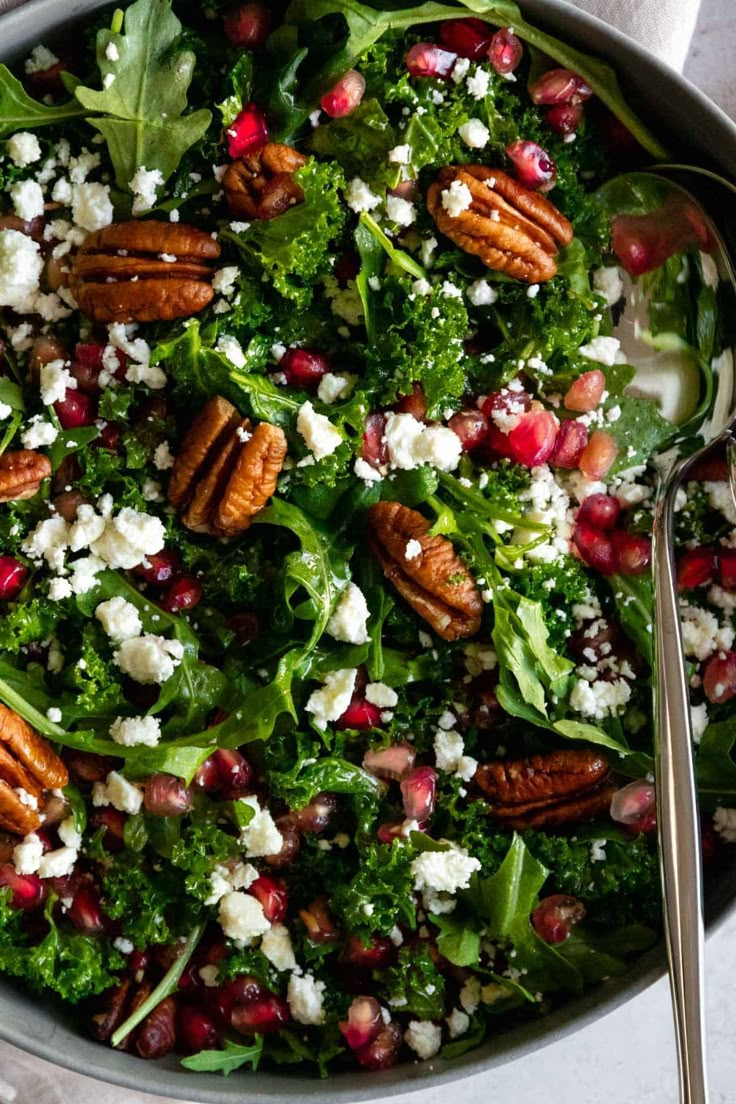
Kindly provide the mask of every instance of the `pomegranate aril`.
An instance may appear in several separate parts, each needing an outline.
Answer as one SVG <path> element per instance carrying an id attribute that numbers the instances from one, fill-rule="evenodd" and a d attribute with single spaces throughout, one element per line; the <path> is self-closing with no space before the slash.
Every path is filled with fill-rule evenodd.
<path id="1" fill-rule="evenodd" d="M 133 569 L 134 574 L 148 583 L 158 586 L 163 586 L 170 583 L 180 575 L 182 568 L 180 558 L 174 550 L 164 549 L 160 553 L 148 555 L 142 563 Z"/>
<path id="2" fill-rule="evenodd" d="M 278 365 L 278 371 L 284 375 L 288 384 L 309 390 L 316 389 L 320 381 L 330 370 L 330 362 L 326 356 L 316 351 L 298 347 L 288 348 Z"/>
<path id="3" fill-rule="evenodd" d="M 531 408 L 531 396 L 524 390 L 516 390 L 509 387 L 505 387 L 484 397 L 480 403 L 480 409 L 489 419 L 493 419 L 494 412 L 498 412 L 519 417 Z"/>
<path id="4" fill-rule="evenodd" d="M 614 462 L 618 453 L 618 447 L 613 437 L 603 431 L 598 430 L 592 434 L 579 462 L 580 471 L 590 480 L 600 480 L 607 474 Z"/>
<path id="5" fill-rule="evenodd" d="M 506 147 L 506 153 L 514 165 L 517 178 L 520 183 L 531 189 L 543 191 L 548 191 L 554 187 L 556 180 L 556 166 L 549 154 L 537 144 L 528 140 L 519 140 Z"/>
<path id="6" fill-rule="evenodd" d="M 177 1025 L 177 1038 L 183 1050 L 191 1054 L 198 1053 L 203 1050 L 214 1049 L 218 1044 L 218 1031 L 214 1020 L 207 1012 L 193 1005 L 180 1005 L 178 1010 Z"/>
<path id="7" fill-rule="evenodd" d="M 337 721 L 337 727 L 341 729 L 354 729 L 363 731 L 379 727 L 381 722 L 381 712 L 380 708 L 365 700 L 354 700 Z"/>
<path id="8" fill-rule="evenodd" d="M 279 879 L 274 878 L 262 873 L 249 887 L 248 892 L 255 896 L 262 906 L 265 917 L 272 923 L 282 923 L 286 916 L 288 907 L 288 892 L 283 882 Z"/>
<path id="9" fill-rule="evenodd" d="M 390 1068 L 397 1062 L 401 1045 L 402 1035 L 399 1025 L 395 1023 L 386 1024 L 373 1041 L 356 1054 L 357 1061 L 362 1067 L 372 1070 L 378 1070 Z"/>
<path id="10" fill-rule="evenodd" d="M 250 50 L 260 49 L 265 43 L 271 29 L 271 16 L 268 8 L 265 4 L 257 3 L 247 3 L 238 6 L 225 17 L 224 24 L 225 35 L 230 43 L 235 46 Z"/>
<path id="11" fill-rule="evenodd" d="M 97 415 L 97 404 L 95 399 L 90 395 L 78 390 L 68 389 L 66 393 L 64 399 L 53 404 L 56 414 L 63 429 L 73 429 L 88 426 L 94 422 Z"/>
<path id="12" fill-rule="evenodd" d="M 469 409 L 458 412 L 449 419 L 448 426 L 459 438 L 464 452 L 471 452 L 483 443 L 488 433 L 488 420 L 482 411 L 475 409 Z"/>
<path id="13" fill-rule="evenodd" d="M 427 765 L 415 769 L 403 779 L 400 785 L 405 813 L 409 820 L 424 821 L 430 817 L 434 810 L 437 780 L 438 776 L 436 771 Z"/>
<path id="14" fill-rule="evenodd" d="M 426 422 L 428 407 L 426 397 L 422 384 L 414 382 L 411 393 L 400 398 L 395 405 L 395 409 L 397 413 L 411 414 L 418 421 Z"/>
<path id="15" fill-rule="evenodd" d="M 78 930 L 87 934 L 98 934 L 105 930 L 105 922 L 98 892 L 90 883 L 83 883 L 75 893 L 66 915 L 71 922 Z"/>
<path id="16" fill-rule="evenodd" d="M 366 82 L 361 73 L 353 69 L 344 75 L 331 90 L 324 95 L 321 101 L 322 110 L 331 118 L 342 118 L 348 116 L 362 101 L 366 87 Z"/>
<path id="17" fill-rule="evenodd" d="M 556 894 L 541 900 L 536 908 L 532 911 L 531 918 L 532 925 L 539 936 L 547 943 L 556 944 L 564 942 L 569 936 L 573 927 L 585 917 L 586 911 L 583 903 L 571 896 L 562 894 Z"/>
<path id="18" fill-rule="evenodd" d="M 312 943 L 319 944 L 333 942 L 339 937 L 339 932 L 329 912 L 326 898 L 317 898 L 311 902 L 308 907 L 299 911 L 300 918 L 305 927 L 309 939 Z"/>
<path id="19" fill-rule="evenodd" d="M 253 770 L 247 759 L 238 750 L 218 748 L 211 757 L 219 773 L 222 787 L 225 791 L 228 798 L 235 798 L 247 793 L 253 777 Z"/>
<path id="20" fill-rule="evenodd" d="M 537 413 L 531 412 L 523 415 L 518 424 L 508 435 L 508 445 L 511 457 L 518 463 L 531 468 L 545 463 L 551 456 L 554 450 L 557 434 L 557 423 L 555 417 L 549 412 L 544 411 Z"/>
<path id="21" fill-rule="evenodd" d="M 275 818 L 276 826 L 282 837 L 282 844 L 278 851 L 265 857 L 266 864 L 275 869 L 279 869 L 289 865 L 298 856 L 301 845 L 301 836 L 289 814 Z"/>
<path id="22" fill-rule="evenodd" d="M 540 105 L 579 104 L 587 100 L 593 95 L 593 91 L 583 79 L 569 69 L 557 68 L 545 72 L 530 88 L 530 95 L 535 104 Z"/>
<path id="23" fill-rule="evenodd" d="M 557 133 L 564 135 L 576 133 L 579 128 L 584 116 L 584 109 L 582 105 L 576 104 L 560 104 L 548 108 L 544 114 L 545 123 Z"/>
<path id="24" fill-rule="evenodd" d="M 610 808 L 610 815 L 613 820 L 629 827 L 638 832 L 651 832 L 656 826 L 656 797 L 654 784 L 643 778 L 632 782 L 618 790 L 613 796 Z"/>
<path id="25" fill-rule="evenodd" d="M 28 568 L 12 556 L 0 556 L 0 600 L 7 601 L 14 599 L 19 595 L 26 583 L 29 573 Z"/>
<path id="26" fill-rule="evenodd" d="M 590 412 L 598 406 L 605 390 L 606 382 L 604 373 L 597 368 L 584 373 L 575 380 L 564 396 L 564 405 L 567 410 L 580 413 Z"/>
<path id="27" fill-rule="evenodd" d="M 573 419 L 568 419 L 560 425 L 555 443 L 554 449 L 549 461 L 552 465 L 568 469 L 576 468 L 588 442 L 588 431 L 585 425 Z"/>
<path id="28" fill-rule="evenodd" d="M 731 700 L 736 696 L 736 652 L 730 651 L 720 653 L 712 658 L 706 666 L 703 678 L 704 691 L 708 700 L 716 704 L 722 704 Z"/>
<path id="29" fill-rule="evenodd" d="M 213 756 L 209 756 L 199 767 L 193 779 L 193 785 L 197 788 L 205 792 L 214 792 L 220 788 L 223 784 L 221 775 L 216 762 Z"/>
<path id="30" fill-rule="evenodd" d="M 198 579 L 191 575 L 182 575 L 173 582 L 164 595 L 160 604 L 167 611 L 173 613 L 191 609 L 198 605 L 202 597 L 202 586 Z"/>
<path id="31" fill-rule="evenodd" d="M 520 64 L 523 54 L 523 45 L 520 39 L 508 28 L 502 28 L 494 33 L 490 42 L 487 53 L 488 58 L 494 70 L 501 75 L 513 72 Z"/>
<path id="32" fill-rule="evenodd" d="M 265 116 L 258 106 L 253 103 L 246 105 L 226 131 L 229 156 L 234 160 L 265 145 L 269 139 L 269 129 Z"/>
<path id="33" fill-rule="evenodd" d="M 445 79 L 449 77 L 458 56 L 456 53 L 444 49 L 432 43 L 420 42 L 411 47 L 406 56 L 405 62 L 410 75 L 414 77 L 431 77 Z"/>
<path id="34" fill-rule="evenodd" d="M 367 415 L 361 450 L 361 457 L 371 466 L 377 469 L 386 464 L 388 459 L 388 452 L 385 440 L 385 416 L 379 412 Z"/>
<path id="35" fill-rule="evenodd" d="M 616 569 L 616 562 L 612 542 L 605 534 L 587 524 L 578 522 L 573 535 L 573 541 L 583 560 L 586 564 L 603 575 L 612 575 Z"/>
<path id="36" fill-rule="evenodd" d="M 723 589 L 732 590 L 736 589 L 736 549 L 724 549 L 719 549 L 718 560 L 718 580 Z"/>
<path id="37" fill-rule="evenodd" d="M 658 210 L 642 215 L 617 215 L 612 222 L 612 249 L 626 271 L 633 276 L 641 275 L 660 266 L 671 256 L 691 246 L 702 247 L 701 222 L 690 216 L 690 205 L 682 199 L 676 198 L 667 202 Z"/>
<path id="38" fill-rule="evenodd" d="M 165 818 L 183 816 L 193 809 L 192 792 L 181 778 L 165 773 L 155 773 L 147 779 L 144 791 L 144 804 L 147 811 L 152 815 Z"/>
<path id="39" fill-rule="evenodd" d="M 320 793 L 310 804 L 299 810 L 292 812 L 291 818 L 296 827 L 303 833 L 319 834 L 324 831 L 329 825 L 331 819 L 337 807 L 337 800 L 334 794 L 328 793 Z"/>
<path id="40" fill-rule="evenodd" d="M 94 444 L 103 447 L 109 451 L 115 453 L 119 452 L 122 439 L 123 430 L 121 425 L 116 422 L 106 422 L 100 426 L 100 433 Z"/>
<path id="41" fill-rule="evenodd" d="M 444 46 L 459 56 L 475 61 L 480 60 L 488 50 L 494 34 L 490 25 L 476 18 L 446 20 L 440 26 L 440 38 Z"/>
<path id="42" fill-rule="evenodd" d="M 289 1007 L 281 997 L 272 993 L 268 993 L 255 1000 L 236 1005 L 231 1012 L 230 1021 L 233 1028 L 240 1033 L 245 1035 L 273 1033 L 283 1027 L 290 1019 Z"/>
<path id="43" fill-rule="evenodd" d="M 375 749 L 370 749 L 365 753 L 362 765 L 365 770 L 377 777 L 386 780 L 401 780 L 413 769 L 416 753 L 415 747 L 408 743 L 401 743 L 392 746 Z"/>
<path id="44" fill-rule="evenodd" d="M 90 820 L 93 827 L 104 829 L 102 841 L 106 850 L 118 852 L 124 848 L 124 833 L 127 817 L 125 813 L 112 808 L 102 808 L 95 811 Z"/>
<path id="45" fill-rule="evenodd" d="M 620 530 L 612 533 L 612 541 L 617 570 L 622 574 L 629 576 L 635 576 L 645 573 L 651 562 L 652 547 L 650 538 L 641 534 L 633 534 Z"/>
<path id="46" fill-rule="evenodd" d="M 578 512 L 577 518 L 578 522 L 585 523 L 593 528 L 608 532 L 615 528 L 621 512 L 621 507 L 616 497 L 603 493 L 596 493 L 585 498 Z"/>
<path id="47" fill-rule="evenodd" d="M 17 873 L 12 863 L 2 863 L 0 867 L 0 889 L 8 888 L 12 892 L 9 903 L 11 908 L 24 911 L 31 911 L 41 906 L 46 898 L 46 886 L 36 874 L 22 875 Z"/>
<path id="48" fill-rule="evenodd" d="M 394 957 L 395 949 L 389 938 L 383 937 L 374 937 L 369 944 L 364 943 L 360 938 L 351 934 L 347 939 L 343 950 L 342 957 L 344 961 L 355 967 L 369 969 L 379 969 L 388 965 Z"/>
<path id="49" fill-rule="evenodd" d="M 351 1049 L 355 1051 L 361 1050 L 372 1042 L 380 1032 L 384 1025 L 380 1005 L 375 998 L 368 996 L 359 996 L 353 1000 L 348 1011 L 348 1020 L 339 1022 L 339 1029 Z"/>

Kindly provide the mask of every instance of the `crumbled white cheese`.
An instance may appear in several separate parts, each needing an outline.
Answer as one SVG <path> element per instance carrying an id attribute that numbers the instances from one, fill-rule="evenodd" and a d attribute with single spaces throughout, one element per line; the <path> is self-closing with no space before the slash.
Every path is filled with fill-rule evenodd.
<path id="1" fill-rule="evenodd" d="M 365 596 L 359 587 L 351 581 L 340 595 L 338 602 L 326 626 L 327 633 L 340 642 L 358 645 L 367 643 L 370 639 L 367 629 L 367 624 L 369 617 L 369 611 Z"/>
<path id="2" fill-rule="evenodd" d="M 417 213 L 415 205 L 405 199 L 398 196 L 389 195 L 386 200 L 386 210 L 388 218 L 400 226 L 409 226 L 415 222 Z"/>
<path id="3" fill-rule="evenodd" d="M 24 65 L 25 71 L 29 75 L 40 72 L 44 72 L 49 69 L 58 64 L 60 59 L 45 45 L 41 44 L 34 47 L 29 57 L 25 61 Z"/>
<path id="4" fill-rule="evenodd" d="M 77 849 L 81 846 L 82 840 L 82 836 L 76 826 L 74 816 L 70 815 L 62 820 L 59 824 L 57 829 L 59 837 L 62 843 L 68 847 Z"/>
<path id="5" fill-rule="evenodd" d="M 120 596 L 116 596 L 99 604 L 95 611 L 95 616 L 101 623 L 107 635 L 116 643 L 139 636 L 142 632 L 142 622 L 135 606 Z"/>
<path id="6" fill-rule="evenodd" d="M 466 1033 L 470 1024 L 470 1018 L 466 1013 L 456 1008 L 452 1012 L 446 1019 L 451 1039 L 456 1038 Z"/>
<path id="7" fill-rule="evenodd" d="M 736 809 L 732 808 L 717 807 L 714 814 L 713 821 L 716 830 L 723 839 L 727 842 L 732 843 L 736 842 Z"/>
<path id="8" fill-rule="evenodd" d="M 239 275 L 239 269 L 237 265 L 226 266 L 218 270 L 212 280 L 212 286 L 215 292 L 229 298 L 233 295 L 236 290 L 236 282 Z"/>
<path id="9" fill-rule="evenodd" d="M 91 551 L 114 569 L 130 570 L 142 563 L 145 558 L 157 554 L 163 549 L 165 541 L 165 527 L 159 518 L 131 507 L 123 507 L 115 517 L 108 519 L 101 535 L 90 544 Z"/>
<path id="10" fill-rule="evenodd" d="M 42 415 L 38 414 L 31 417 L 21 437 L 23 446 L 28 449 L 38 449 L 51 445 L 56 439 L 58 435 L 58 429 L 51 422 L 45 421 Z"/>
<path id="11" fill-rule="evenodd" d="M 20 131 L 7 140 L 6 147 L 9 156 L 17 167 L 24 168 L 40 159 L 41 155 L 40 143 L 35 135 L 27 131 Z"/>
<path id="12" fill-rule="evenodd" d="M 720 626 L 717 617 L 710 611 L 690 604 L 683 604 L 681 608 L 681 620 L 684 651 L 687 656 L 703 661 L 718 650 L 729 650 L 734 642 L 734 630 L 728 625 Z"/>
<path id="13" fill-rule="evenodd" d="M 458 57 L 453 66 L 451 77 L 454 83 L 458 84 L 462 82 L 468 74 L 470 67 L 470 61 L 468 58 Z"/>
<path id="14" fill-rule="evenodd" d="M 92 232 L 99 230 L 111 224 L 114 217 L 114 211 L 110 196 L 109 186 L 98 182 L 86 182 L 74 186 L 72 192 L 72 216 L 75 224 L 85 230 Z"/>
<path id="15" fill-rule="evenodd" d="M 125 747 L 143 746 L 154 747 L 158 745 L 161 737 L 160 721 L 154 716 L 142 716 L 129 718 L 117 717 L 110 728 L 110 736 L 117 743 Z"/>
<path id="16" fill-rule="evenodd" d="M 459 437 L 449 428 L 442 426 L 426 426 L 410 414 L 389 412 L 386 419 L 385 436 L 391 467 L 406 470 L 412 470 L 422 464 L 427 463 L 444 471 L 452 471 L 458 466 L 462 453 L 462 447 Z"/>
<path id="17" fill-rule="evenodd" d="M 69 525 L 62 517 L 52 517 L 39 522 L 34 529 L 25 539 L 21 547 L 23 552 L 31 559 L 37 561 L 45 559 L 52 571 L 59 573 L 63 570 L 65 553 L 68 546 Z"/>
<path id="18" fill-rule="evenodd" d="M 621 275 L 621 271 L 617 265 L 599 267 L 593 273 L 593 289 L 604 297 L 608 306 L 613 306 L 620 300 L 623 294 L 623 281 Z"/>
<path id="19" fill-rule="evenodd" d="M 407 542 L 404 553 L 404 558 L 409 561 L 418 558 L 422 553 L 422 545 L 417 539 L 412 539 Z"/>
<path id="20" fill-rule="evenodd" d="M 387 156 L 389 162 L 402 165 L 407 165 L 411 163 L 412 149 L 409 144 L 403 144 L 390 149 Z"/>
<path id="21" fill-rule="evenodd" d="M 283 924 L 275 923 L 264 935 L 259 949 L 271 963 L 277 971 L 282 972 L 289 970 L 294 970 L 297 964 L 288 928 Z"/>
<path id="22" fill-rule="evenodd" d="M 570 695 L 570 707 L 582 715 L 598 720 L 618 715 L 631 697 L 631 688 L 629 682 L 622 678 L 616 678 L 610 681 L 598 680 L 590 682 L 583 678 L 576 682 Z"/>
<path id="23" fill-rule="evenodd" d="M 442 1035 L 441 1028 L 431 1021 L 420 1021 L 412 1020 L 404 1033 L 404 1039 L 408 1046 L 423 1060 L 427 1060 L 435 1056 L 441 1047 Z"/>
<path id="24" fill-rule="evenodd" d="M 41 858 L 38 868 L 38 874 L 41 879 L 64 877 L 72 872 L 78 856 L 78 851 L 74 848 L 65 846 L 46 853 Z"/>
<path id="25" fill-rule="evenodd" d="M 241 842 L 249 859 L 277 854 L 283 846 L 283 837 L 277 827 L 268 808 L 261 807 L 256 796 L 248 796 L 240 799 L 242 803 L 254 810 L 254 816 L 248 824 L 241 828 Z"/>
<path id="26" fill-rule="evenodd" d="M 414 879 L 414 887 L 419 892 L 426 890 L 455 894 L 457 890 L 468 888 L 471 875 L 482 867 L 479 860 L 469 855 L 466 850 L 453 843 L 447 851 L 422 852 L 412 863 L 410 868 Z"/>
<path id="27" fill-rule="evenodd" d="M 466 145 L 472 149 L 477 149 L 484 148 L 487 144 L 490 138 L 490 132 L 487 126 L 479 119 L 472 118 L 458 128 L 458 134 Z"/>
<path id="28" fill-rule="evenodd" d="M 579 354 L 589 360 L 608 366 L 612 366 L 620 361 L 620 342 L 617 338 L 608 336 L 599 336 L 594 338 L 587 344 L 579 347 Z"/>
<path id="29" fill-rule="evenodd" d="M 488 92 L 490 81 L 490 74 L 482 68 L 478 67 L 473 74 L 469 75 L 466 80 L 466 87 L 471 96 L 477 100 L 481 100 L 485 98 Z"/>
<path id="30" fill-rule="evenodd" d="M 39 288 L 39 281 L 43 268 L 43 260 L 41 256 L 39 244 L 26 235 L 16 230 L 0 230 L 0 305 L 15 308 L 21 313 L 29 313 L 32 308 L 31 300 Z"/>
<path id="31" fill-rule="evenodd" d="M 183 645 L 177 640 L 167 640 L 160 636 L 149 634 L 143 636 L 123 641 L 118 651 L 114 652 L 114 661 L 122 671 L 141 684 L 162 684 L 170 678 L 181 661 L 184 653 Z"/>
<path id="32" fill-rule="evenodd" d="M 485 279 L 478 279 L 467 288 L 467 296 L 472 305 L 479 307 L 492 305 L 498 300 L 498 294 L 495 288 Z"/>
<path id="33" fill-rule="evenodd" d="M 297 429 L 314 457 L 318 461 L 331 454 L 337 449 L 342 442 L 342 436 L 325 415 L 316 413 L 311 402 L 307 401 L 300 407 L 297 417 Z"/>
<path id="34" fill-rule="evenodd" d="M 10 197 L 13 203 L 15 213 L 20 219 L 29 222 L 44 215 L 44 200 L 42 188 L 36 181 L 28 179 L 15 182 L 9 189 Z"/>
<path id="35" fill-rule="evenodd" d="M 135 198 L 132 209 L 134 215 L 144 214 L 152 208 L 156 202 L 157 190 L 165 182 L 161 171 L 157 169 L 149 170 L 141 166 L 129 182 L 129 187 Z"/>
<path id="36" fill-rule="evenodd" d="M 345 396 L 351 385 L 351 378 L 333 373 L 327 372 L 319 382 L 317 394 L 320 401 L 328 406 L 341 398 Z"/>
<path id="37" fill-rule="evenodd" d="M 355 177 L 350 181 L 345 194 L 347 204 L 354 212 L 359 213 L 371 211 L 378 207 L 382 199 L 373 193 L 365 182 L 360 177 Z"/>
<path id="38" fill-rule="evenodd" d="M 219 903 L 218 919 L 224 933 L 240 945 L 248 946 L 270 929 L 270 922 L 265 916 L 262 904 L 253 895 L 240 891 L 231 891 L 224 895 Z"/>
<path id="39" fill-rule="evenodd" d="M 207 904 L 216 904 L 226 894 L 234 890 L 247 889 L 256 881 L 259 876 L 258 872 L 252 864 L 239 861 L 232 866 L 217 864 L 211 873 L 210 878 L 211 891 L 205 902 Z"/>
<path id="40" fill-rule="evenodd" d="M 229 335 L 219 335 L 215 350 L 224 356 L 236 367 L 243 368 L 246 363 L 246 358 L 240 342 L 236 338 Z"/>
<path id="41" fill-rule="evenodd" d="M 703 483 L 703 488 L 708 496 L 711 507 L 722 514 L 730 524 L 736 525 L 736 506 L 729 481 L 707 481 Z"/>
<path id="42" fill-rule="evenodd" d="M 367 701 L 382 709 L 393 709 L 398 703 L 398 696 L 395 690 L 384 683 L 380 682 L 373 682 L 366 685 L 365 696 Z"/>
<path id="43" fill-rule="evenodd" d="M 349 706 L 353 694 L 357 673 L 355 669 L 343 669 L 326 674 L 324 686 L 311 694 L 306 706 L 306 711 L 312 714 L 316 725 L 320 728 L 325 728 L 328 723 L 338 720 Z"/>
<path id="44" fill-rule="evenodd" d="M 292 972 L 289 982 L 287 992 L 287 1000 L 293 1019 L 298 1023 L 306 1025 L 321 1025 L 325 1019 L 325 1013 L 323 1007 L 323 996 L 325 989 L 325 983 L 317 980 L 310 974 L 299 975 Z"/>
<path id="45" fill-rule="evenodd" d="M 34 832 L 24 837 L 23 841 L 15 846 L 13 850 L 13 863 L 17 872 L 22 875 L 28 875 L 37 873 L 44 850 L 42 841 Z"/>
<path id="46" fill-rule="evenodd" d="M 448 189 L 443 190 L 441 194 L 442 205 L 444 209 L 451 217 L 455 218 L 471 207 L 473 199 L 472 194 L 468 186 L 462 181 L 454 180 Z"/>
<path id="47" fill-rule="evenodd" d="M 78 386 L 77 380 L 72 376 L 62 359 L 56 359 L 40 366 L 40 382 L 41 400 L 46 405 L 64 401 L 67 390 L 76 390 Z"/>
<path id="48" fill-rule="evenodd" d="M 464 781 L 470 781 L 476 772 L 478 764 L 477 760 L 470 756 L 466 756 L 463 738 L 455 729 L 445 730 L 441 728 L 436 733 L 434 739 L 434 747 L 437 769 L 446 772 L 451 772 L 457 775 Z"/>
<path id="49" fill-rule="evenodd" d="M 140 811 L 143 800 L 143 796 L 140 790 L 129 782 L 115 770 L 108 773 L 105 783 L 99 782 L 94 783 L 92 793 L 92 803 L 96 808 L 111 805 L 120 811 L 135 815 Z"/>
<path id="50" fill-rule="evenodd" d="M 368 484 L 381 481 L 383 477 L 380 471 L 375 468 L 359 456 L 355 462 L 353 468 L 354 474 Z"/>
<path id="51" fill-rule="evenodd" d="M 108 42 L 105 52 L 105 56 L 109 61 L 114 62 L 118 60 L 120 56 L 118 48 L 114 42 Z"/>

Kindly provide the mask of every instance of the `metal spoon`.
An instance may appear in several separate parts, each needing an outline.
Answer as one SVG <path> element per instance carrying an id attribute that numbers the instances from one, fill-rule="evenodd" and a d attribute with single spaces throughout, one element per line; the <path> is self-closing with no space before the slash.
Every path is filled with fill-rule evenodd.
<path id="1" fill-rule="evenodd" d="M 693 386 L 693 367 L 665 350 L 655 354 L 641 333 L 649 330 L 648 297 L 641 283 L 628 283 L 626 307 L 614 331 L 630 364 L 639 368 L 634 381 L 636 393 L 653 395 L 666 403 L 666 415 L 678 422 L 686 421 L 690 453 L 681 459 L 674 451 L 654 459 L 660 478 L 654 514 L 653 550 L 654 618 L 654 734 L 658 826 L 666 940 L 677 1044 L 681 1104 L 708 1104 L 705 1040 L 703 960 L 704 956 L 701 842 L 692 750 L 692 732 L 688 685 L 682 639 L 673 544 L 673 524 L 677 491 L 693 467 L 716 443 L 727 444 L 733 489 L 736 484 L 736 391 L 732 350 L 714 366 L 715 389 L 706 409 L 696 413 L 694 425 L 687 393 Z M 662 206 L 669 212 L 680 211 L 683 220 L 693 213 L 710 233 L 709 256 L 715 263 L 720 279 L 734 281 L 734 274 L 723 238 L 692 194 L 658 173 L 635 173 L 623 179 L 632 187 L 657 188 Z M 683 226 L 683 240 L 688 238 L 688 228 Z M 693 432 L 699 446 L 693 451 Z"/>

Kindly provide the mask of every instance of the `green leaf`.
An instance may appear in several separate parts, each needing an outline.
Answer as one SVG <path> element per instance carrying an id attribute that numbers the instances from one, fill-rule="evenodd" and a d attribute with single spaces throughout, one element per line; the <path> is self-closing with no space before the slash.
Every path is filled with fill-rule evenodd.
<path id="1" fill-rule="evenodd" d="M 7 377 L 4 377 L 0 379 L 0 403 L 8 405 L 14 410 L 25 411 L 25 406 L 22 389 L 19 384 Z"/>
<path id="2" fill-rule="evenodd" d="M 359 175 L 370 182 L 374 171 L 380 171 L 385 164 L 388 151 L 397 144 L 396 133 L 379 101 L 373 98 L 365 99 L 350 115 L 334 120 L 317 128 L 312 135 L 311 144 L 313 151 L 323 156 L 337 160 L 348 175 Z M 408 130 L 406 140 L 410 141 Z"/>
<path id="3" fill-rule="evenodd" d="M 360 215 L 360 222 L 366 227 L 383 249 L 391 262 L 400 270 L 418 279 L 425 278 L 427 274 L 423 267 L 404 251 L 395 247 L 371 215 L 365 212 Z"/>
<path id="4" fill-rule="evenodd" d="M 229 1040 L 225 1040 L 224 1049 L 218 1050 L 206 1050 L 181 1060 L 181 1065 L 187 1069 L 202 1072 L 220 1072 L 225 1076 L 247 1064 L 254 1072 L 258 1067 L 262 1055 L 264 1040 L 263 1035 L 258 1035 L 253 1043 L 249 1045 L 236 1044 Z"/>
<path id="5" fill-rule="evenodd" d="M 65 457 L 73 454 L 86 446 L 92 441 L 99 437 L 100 431 L 97 426 L 79 427 L 79 428 L 60 431 L 55 440 L 48 450 L 48 455 L 54 470 L 58 469 Z"/>
<path id="6" fill-rule="evenodd" d="M 649 574 L 638 576 L 613 575 L 609 580 L 616 605 L 618 619 L 625 632 L 635 644 L 640 654 L 644 657 L 651 668 L 653 661 L 653 636 L 652 632 L 653 614 L 653 589 L 652 580 Z"/>
<path id="7" fill-rule="evenodd" d="M 84 108 L 101 116 L 88 120 L 105 137 L 119 187 L 127 190 L 137 169 L 159 170 L 165 182 L 176 169 L 184 153 L 202 137 L 211 122 L 211 114 L 206 108 L 184 115 L 196 58 L 193 52 L 180 47 L 182 25 L 172 11 L 170 0 L 137 0 L 126 10 L 122 33 L 101 28 L 97 36 L 97 59 L 103 84 L 112 77 L 112 83 L 100 90 L 78 85 L 75 95 Z M 120 59 L 112 62 L 107 56 L 108 46 L 115 46 Z"/>
<path id="8" fill-rule="evenodd" d="M 27 94 L 22 84 L 5 65 L 0 65 L 0 139 L 19 131 L 45 126 L 62 124 L 85 114 L 84 108 L 73 100 L 59 106 L 48 106 L 33 99 Z"/>
<path id="9" fill-rule="evenodd" d="M 442 955 L 455 965 L 460 966 L 478 966 L 480 950 L 480 934 L 469 926 L 468 922 L 451 915 L 438 915 L 430 914 L 429 919 L 440 931 L 437 941 L 438 948 Z"/>
<path id="10" fill-rule="evenodd" d="M 718 799 L 732 797 L 736 792 L 736 763 L 732 755 L 733 747 L 736 740 L 736 725 L 732 719 L 709 725 L 701 739 L 696 758 L 696 773 L 699 792 L 709 803 L 718 804 Z"/>

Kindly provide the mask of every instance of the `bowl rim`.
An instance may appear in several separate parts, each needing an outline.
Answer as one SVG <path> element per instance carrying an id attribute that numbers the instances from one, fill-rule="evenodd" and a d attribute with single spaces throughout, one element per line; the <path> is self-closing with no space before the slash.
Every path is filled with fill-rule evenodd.
<path id="1" fill-rule="evenodd" d="M 41 1030 L 29 1036 L 12 1015 L 13 991 L 0 976 L 0 1011 L 5 1009 L 4 989 L 8 991 L 10 1015 L 0 1015 L 0 1040 L 69 1071 L 141 1093 L 158 1092 L 178 1100 L 198 1101 L 202 1104 L 234 1104 L 245 1093 L 255 1102 L 285 1101 L 297 1095 L 312 1102 L 327 1097 L 331 1104 L 343 1104 L 405 1094 L 455 1082 L 523 1058 L 603 1018 L 657 983 L 667 973 L 663 942 L 641 956 L 622 977 L 598 985 L 542 1019 L 531 1021 L 506 1031 L 457 1059 L 403 1064 L 379 1073 L 343 1072 L 321 1081 L 315 1076 L 260 1071 L 243 1079 L 225 1080 L 218 1074 L 195 1074 L 167 1061 L 142 1063 L 138 1058 L 110 1050 L 80 1034 L 57 1038 L 55 1026 L 46 1036 Z M 727 163 L 736 176 L 736 125 L 726 113 L 687 79 L 622 32 L 565 0 L 520 0 L 524 14 L 576 39 L 593 38 L 592 53 L 620 53 L 633 64 L 637 65 L 707 119 L 725 141 L 725 149 L 717 149 L 712 156 L 723 167 Z M 69 0 L 63 5 L 57 0 L 31 0 L 0 16 L 3 43 L 43 26 L 57 32 L 70 20 L 111 4 L 111 0 Z M 736 911 L 736 871 L 723 877 L 708 895 L 708 938 L 716 933 Z"/>

